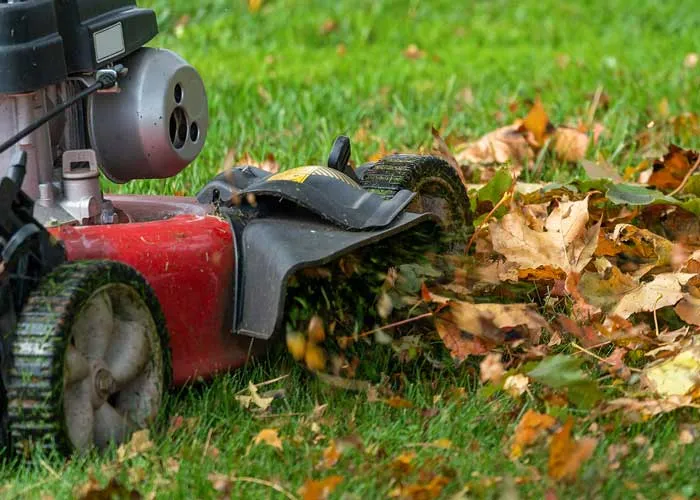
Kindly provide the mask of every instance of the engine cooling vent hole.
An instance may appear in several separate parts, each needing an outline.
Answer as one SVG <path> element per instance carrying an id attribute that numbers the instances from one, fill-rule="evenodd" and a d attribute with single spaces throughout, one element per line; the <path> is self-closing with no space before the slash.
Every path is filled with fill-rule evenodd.
<path id="1" fill-rule="evenodd" d="M 192 142 L 196 142 L 199 138 L 199 128 L 196 122 L 191 123 L 189 133 L 190 131 L 190 138 Z"/>
<path id="2" fill-rule="evenodd" d="M 175 101 L 177 104 L 181 104 L 183 96 L 183 91 L 182 87 L 179 83 L 175 85 L 174 90 L 174 97 Z"/>
<path id="3" fill-rule="evenodd" d="M 177 149 L 181 149 L 184 145 L 188 135 L 189 128 L 186 115 L 184 111 L 181 107 L 176 107 L 171 115 L 169 126 L 170 138 L 172 145 Z"/>

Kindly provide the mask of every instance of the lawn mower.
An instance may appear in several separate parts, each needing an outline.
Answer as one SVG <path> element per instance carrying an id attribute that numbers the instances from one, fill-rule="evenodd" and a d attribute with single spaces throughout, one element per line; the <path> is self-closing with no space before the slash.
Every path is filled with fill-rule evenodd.
<path id="1" fill-rule="evenodd" d="M 341 135 L 334 143 L 326 165 L 294 168 L 272 174 L 253 166 L 237 167 L 216 176 L 195 197 L 104 195 L 100 175 L 118 183 L 175 176 L 198 156 L 204 146 L 209 124 L 205 84 L 193 66 L 171 51 L 145 46 L 158 32 L 155 12 L 138 7 L 133 0 L 0 0 L 0 140 L 8 139 L 0 146 L 0 433 L 3 448 L 22 455 L 38 448 L 66 453 L 103 448 L 126 441 L 134 430 L 147 426 L 158 413 L 167 388 L 240 367 L 253 355 L 264 353 L 283 331 L 288 281 L 301 270 L 332 262 L 351 252 L 412 232 L 433 231 L 437 226 L 463 242 L 472 225 L 467 194 L 455 171 L 444 161 L 433 156 L 395 155 L 354 169 L 350 164 L 350 141 Z"/>

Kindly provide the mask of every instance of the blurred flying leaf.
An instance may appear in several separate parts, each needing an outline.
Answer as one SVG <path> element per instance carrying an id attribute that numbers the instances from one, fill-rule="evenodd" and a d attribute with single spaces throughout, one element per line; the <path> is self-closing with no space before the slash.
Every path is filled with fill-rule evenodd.
<path id="1" fill-rule="evenodd" d="M 533 369 L 526 373 L 534 380 L 555 389 L 565 389 L 570 400 L 579 407 L 589 408 L 603 397 L 596 383 L 581 369 L 583 359 L 571 356 L 558 354 L 543 360 Z"/>

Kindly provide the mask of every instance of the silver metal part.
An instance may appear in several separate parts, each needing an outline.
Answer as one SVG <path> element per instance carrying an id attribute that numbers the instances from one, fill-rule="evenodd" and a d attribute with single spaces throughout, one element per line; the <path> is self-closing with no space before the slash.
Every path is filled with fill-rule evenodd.
<path id="1" fill-rule="evenodd" d="M 23 139 L 13 148 L 0 155 L 0 178 L 6 175 L 13 155 L 17 150 L 23 150 L 27 152 L 27 169 L 23 185 L 25 192 L 43 206 L 52 206 L 54 194 L 51 184 L 53 180 L 53 158 L 48 125 L 38 129 Z M 4 139 L 14 135 L 46 114 L 47 108 L 46 90 L 40 90 L 32 93 L 13 95 L 6 95 L 0 94 L 0 137 Z M 44 188 L 40 189 L 41 184 Z"/>
<path id="2" fill-rule="evenodd" d="M 130 69 L 128 74 L 119 80 L 120 93 L 98 93 L 90 97 L 88 103 L 88 127 L 91 146 L 95 149 L 100 167 L 107 177 L 116 182 L 126 182 L 133 179 L 146 178 L 167 178 L 175 175 L 196 158 L 204 145 L 208 127 L 208 104 L 203 82 L 196 70 L 177 54 L 164 49 L 142 48 L 120 62 Z"/>
<path id="3" fill-rule="evenodd" d="M 95 151 L 88 149 L 78 150 L 65 151 L 62 158 L 63 200 L 60 204 L 62 208 L 72 215 L 78 222 L 83 223 L 90 219 L 101 215 L 103 210 L 103 201 L 99 179 L 99 172 Z"/>

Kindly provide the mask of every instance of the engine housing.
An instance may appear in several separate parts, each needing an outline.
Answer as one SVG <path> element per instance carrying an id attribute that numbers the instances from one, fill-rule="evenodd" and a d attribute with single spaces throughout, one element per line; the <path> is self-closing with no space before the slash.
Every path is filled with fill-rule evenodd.
<path id="1" fill-rule="evenodd" d="M 87 108 L 87 121 L 90 145 L 96 151 L 99 165 L 104 174 L 113 181 L 122 183 L 135 179 L 171 177 L 178 173 L 198 156 L 204 144 L 208 128 L 208 104 L 203 82 L 197 71 L 176 53 L 164 49 L 142 48 L 119 62 L 128 68 L 128 74 L 119 81 L 119 93 L 97 93 L 89 98 Z"/>

